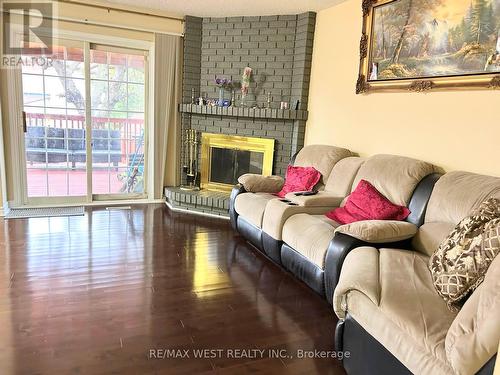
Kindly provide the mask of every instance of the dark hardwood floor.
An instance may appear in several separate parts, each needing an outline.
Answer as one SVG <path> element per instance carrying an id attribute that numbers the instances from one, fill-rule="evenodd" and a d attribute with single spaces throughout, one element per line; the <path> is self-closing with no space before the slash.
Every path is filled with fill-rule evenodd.
<path id="1" fill-rule="evenodd" d="M 0 248 L 0 374 L 231 374 L 257 373 L 278 374 L 345 374 L 336 359 L 297 359 L 298 350 L 333 350 L 333 337 L 336 320 L 332 308 L 310 290 L 256 252 L 232 231 L 228 221 L 170 212 L 164 205 L 144 205 L 125 211 L 88 210 L 85 216 L 1 221 Z M 206 359 L 195 358 L 198 349 L 211 349 Z M 275 353 L 286 357 L 270 358 L 270 349 L 287 351 Z"/>

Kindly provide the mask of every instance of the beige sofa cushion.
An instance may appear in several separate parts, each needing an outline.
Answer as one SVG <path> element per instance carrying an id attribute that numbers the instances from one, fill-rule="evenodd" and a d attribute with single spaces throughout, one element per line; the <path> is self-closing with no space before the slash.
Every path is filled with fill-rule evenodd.
<path id="1" fill-rule="evenodd" d="M 446 334 L 456 315 L 448 309 L 441 297 L 435 292 L 427 265 L 429 257 L 412 251 L 404 250 L 371 248 L 373 252 L 379 254 L 377 257 L 370 256 L 368 261 L 366 248 L 352 250 L 345 259 L 334 297 L 335 309 L 341 318 L 348 312 L 363 328 L 386 348 L 414 374 L 454 374 L 446 356 L 445 347 Z M 369 270 L 369 261 L 372 267 L 379 270 L 378 283 L 374 271 L 356 272 L 357 265 L 361 264 L 363 270 Z"/>
<path id="2" fill-rule="evenodd" d="M 422 225 L 415 236 L 412 241 L 412 245 L 414 249 L 430 257 L 438 248 L 441 243 L 453 230 L 455 226 L 454 224 L 446 222 L 429 222 Z"/>
<path id="3" fill-rule="evenodd" d="M 335 164 L 327 181 L 324 190 L 329 192 L 334 195 L 340 197 L 347 197 L 351 192 L 353 182 L 359 169 L 366 159 L 358 157 L 348 157 L 341 160 Z"/>
<path id="4" fill-rule="evenodd" d="M 497 351 L 500 339 L 500 256 L 497 256 L 490 266 L 483 282 L 467 300 L 448 331 L 445 342 L 446 354 L 455 372 L 461 375 L 475 374 Z"/>
<path id="5" fill-rule="evenodd" d="M 413 237 L 416 233 L 418 229 L 417 226 L 411 223 L 402 221 L 380 220 L 364 220 L 340 226 L 335 230 L 335 233 L 342 233 L 361 240 L 372 243 L 385 243 L 402 241 Z"/>
<path id="6" fill-rule="evenodd" d="M 470 213 L 472 210 L 477 208 L 482 202 L 491 197 L 500 198 L 500 178 L 475 174 L 466 172 L 450 172 L 441 177 L 435 186 L 428 205 L 425 222 L 447 222 L 456 224 Z"/>
<path id="7" fill-rule="evenodd" d="M 335 229 L 339 224 L 323 215 L 318 215 L 299 214 L 291 216 L 284 224 L 282 235 L 283 241 L 313 263 L 322 269 L 324 268 L 325 257 L 329 244 L 333 237 Z"/>
<path id="8" fill-rule="evenodd" d="M 256 174 L 252 174 L 248 173 L 243 175 L 238 178 L 238 182 L 244 187 L 247 192 L 251 192 L 255 193 L 260 192 L 271 193 L 275 193 L 279 192 L 282 188 L 285 181 L 283 177 L 279 176 L 264 176 Z"/>
<path id="9" fill-rule="evenodd" d="M 262 226 L 262 222 L 264 213 L 267 205 L 269 201 L 278 199 L 276 196 L 268 193 L 242 193 L 237 196 L 235 200 L 235 211 L 240 215 L 247 221 L 259 228 L 263 227 Z"/>
<path id="10" fill-rule="evenodd" d="M 262 230 L 271 237 L 277 240 L 282 240 L 282 233 L 285 222 L 293 215 L 304 213 L 314 215 L 319 214 L 323 214 L 331 210 L 332 206 L 312 206 L 290 205 L 279 200 L 272 200 L 267 204 L 262 221 Z"/>
<path id="11" fill-rule="evenodd" d="M 328 179 L 334 165 L 340 160 L 347 157 L 352 156 L 352 152 L 346 149 L 333 146 L 323 145 L 309 145 L 300 150 L 295 159 L 294 166 L 298 166 L 305 167 L 312 166 L 322 174 L 321 183 L 325 183 Z"/>
<path id="12" fill-rule="evenodd" d="M 435 167 L 428 163 L 418 160 L 400 156 L 388 155 L 376 155 L 366 160 L 360 168 L 352 186 L 353 191 L 362 179 L 366 180 L 372 184 L 377 190 L 392 202 L 399 205 L 408 206 L 409 202 L 414 190 L 420 181 L 426 176 L 435 172 Z"/>

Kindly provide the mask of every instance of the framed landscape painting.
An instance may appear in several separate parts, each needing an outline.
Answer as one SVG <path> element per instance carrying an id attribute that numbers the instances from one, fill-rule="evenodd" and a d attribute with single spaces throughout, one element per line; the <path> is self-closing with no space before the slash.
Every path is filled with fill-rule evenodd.
<path id="1" fill-rule="evenodd" d="M 361 93 L 379 90 L 397 90 L 424 91 L 443 88 L 500 88 L 500 0 L 363 0 L 363 32 L 360 44 L 360 72 L 356 88 L 356 93 Z"/>

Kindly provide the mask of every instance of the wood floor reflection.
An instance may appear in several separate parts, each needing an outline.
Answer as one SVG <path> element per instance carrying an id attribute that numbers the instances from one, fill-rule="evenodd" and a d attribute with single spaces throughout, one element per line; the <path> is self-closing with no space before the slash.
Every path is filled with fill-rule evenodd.
<path id="1" fill-rule="evenodd" d="M 226 221 L 170 212 L 163 204 L 136 206 L 131 210 L 115 211 L 91 209 L 83 216 L 0 221 L 0 374 L 230 374 L 258 373 L 273 374 L 345 374 L 335 359 L 298 359 L 297 350 L 333 350 L 333 334 L 336 321 L 332 309 L 323 300 L 282 270 L 258 254 L 235 233 Z M 197 349 L 212 349 L 210 358 L 194 358 Z M 245 356 L 257 350 L 264 350 L 265 355 Z M 277 356 L 282 358 L 269 358 L 270 349 Z M 187 351 L 190 358 L 180 358 Z"/>

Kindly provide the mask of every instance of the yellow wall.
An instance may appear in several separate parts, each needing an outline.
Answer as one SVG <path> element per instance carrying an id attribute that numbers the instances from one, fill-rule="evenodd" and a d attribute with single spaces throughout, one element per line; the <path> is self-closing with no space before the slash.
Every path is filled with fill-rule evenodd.
<path id="1" fill-rule="evenodd" d="M 405 155 L 432 162 L 446 170 L 463 170 L 500 176 L 500 91 L 454 91 L 425 93 L 375 93 L 367 95 L 354 95 L 359 65 L 359 41 L 361 33 L 361 0 L 349 0 L 341 4 L 318 13 L 314 46 L 309 109 L 310 113 L 306 133 L 306 144 L 331 144 L 346 147 L 364 156 L 382 153 Z"/>

